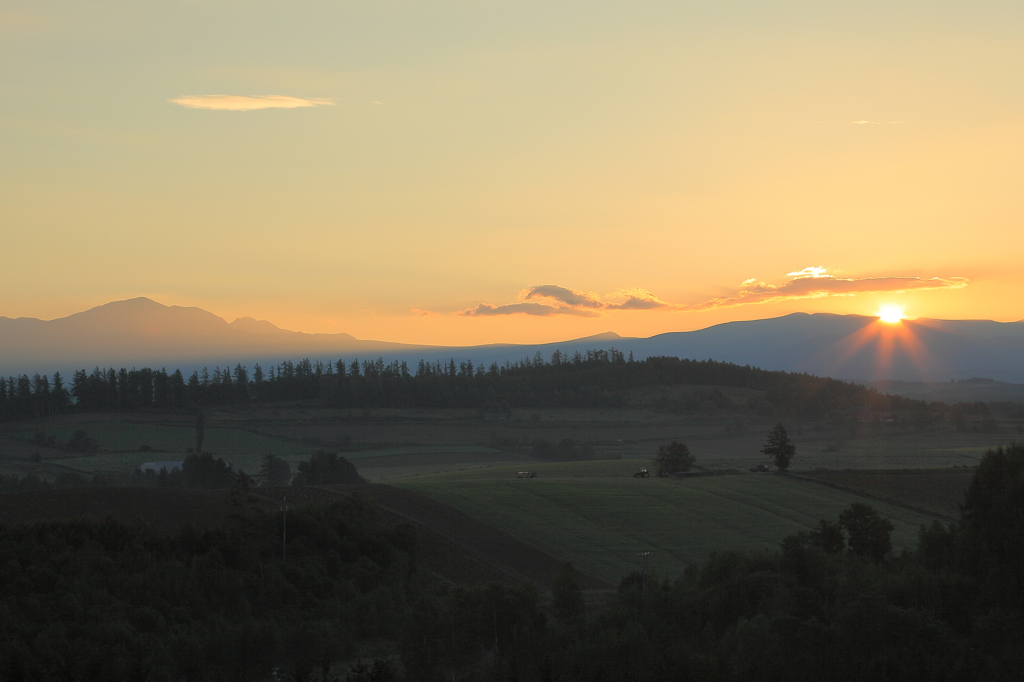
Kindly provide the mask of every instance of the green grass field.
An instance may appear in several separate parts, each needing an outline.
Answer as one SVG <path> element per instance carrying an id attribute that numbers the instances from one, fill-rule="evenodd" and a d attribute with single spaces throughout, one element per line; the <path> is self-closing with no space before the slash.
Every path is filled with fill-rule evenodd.
<path id="1" fill-rule="evenodd" d="M 195 429 L 191 426 L 152 424 L 130 421 L 96 421 L 79 424 L 55 426 L 42 430 L 47 437 L 52 436 L 59 442 L 66 442 L 76 430 L 82 429 L 98 442 L 101 448 L 118 451 L 138 450 L 140 446 L 147 445 L 159 452 L 183 454 L 189 448 L 195 446 Z M 295 441 L 239 429 L 212 427 L 207 426 L 202 449 L 222 455 L 236 455 L 255 450 L 274 453 L 278 455 L 307 453 L 315 450 L 314 446 Z M 33 431 L 22 431 L 16 435 L 25 440 L 32 439 Z"/>
<path id="2" fill-rule="evenodd" d="M 85 472 L 130 472 L 140 464 L 150 461 L 175 461 L 183 459 L 187 450 L 195 445 L 195 429 L 190 426 L 151 424 L 129 421 L 95 421 L 79 424 L 54 426 L 42 430 L 47 437 L 52 436 L 59 442 L 66 442 L 77 429 L 85 430 L 89 436 L 95 439 L 103 450 L 113 451 L 84 456 L 59 450 L 42 449 L 44 460 Z M 241 429 L 209 427 L 205 430 L 203 449 L 216 455 L 251 474 L 258 472 L 262 455 L 272 453 L 293 463 L 305 458 L 316 450 L 315 446 L 287 439 L 256 433 Z M 34 431 L 23 431 L 13 434 L 24 442 L 31 442 Z M 148 445 L 153 451 L 139 452 L 141 445 Z"/>
<path id="3" fill-rule="evenodd" d="M 676 480 L 631 478 L 638 461 L 535 464 L 541 479 L 517 479 L 515 465 L 416 477 L 392 482 L 423 493 L 613 581 L 640 566 L 640 552 L 650 552 L 651 567 L 665 577 L 679 574 L 687 564 L 699 562 L 716 550 L 756 550 L 776 548 L 784 535 L 813 527 L 820 518 L 834 519 L 841 510 L 862 498 L 815 484 L 778 476 L 745 474 Z M 932 518 L 883 503 L 870 503 L 894 524 L 893 542 L 896 549 L 915 545 L 918 527 Z"/>
<path id="4" fill-rule="evenodd" d="M 418 455 L 476 454 L 490 455 L 502 452 L 486 446 L 462 445 L 438 445 L 436 446 L 412 446 L 388 448 L 361 451 L 341 452 L 345 457 L 355 462 L 375 458 L 384 457 Z"/>

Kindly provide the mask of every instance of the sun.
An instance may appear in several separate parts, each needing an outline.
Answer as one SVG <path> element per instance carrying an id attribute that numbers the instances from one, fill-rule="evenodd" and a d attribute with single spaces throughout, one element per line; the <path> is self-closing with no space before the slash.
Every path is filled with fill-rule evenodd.
<path id="1" fill-rule="evenodd" d="M 893 324 L 901 321 L 904 317 L 904 309 L 898 306 L 892 305 L 883 305 L 879 311 L 878 315 L 881 321 L 886 323 Z"/>

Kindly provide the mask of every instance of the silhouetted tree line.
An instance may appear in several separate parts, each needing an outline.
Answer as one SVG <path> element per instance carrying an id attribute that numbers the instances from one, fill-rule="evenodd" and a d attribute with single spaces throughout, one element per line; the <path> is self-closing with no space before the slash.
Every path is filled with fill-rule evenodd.
<path id="1" fill-rule="evenodd" d="M 230 529 L 200 532 L 188 528 L 172 538 L 116 521 L 45 523 L 0 528 L 0 677 L 5 680 L 173 680 L 270 679 L 277 668 L 293 679 L 514 681 L 751 680 L 1020 680 L 1024 667 L 1024 444 L 987 452 L 967 493 L 959 523 L 921 527 L 917 549 L 892 555 L 889 523 L 867 504 L 856 504 L 815 528 L 786 537 L 777 552 L 721 552 L 672 579 L 632 572 L 604 599 L 584 600 L 575 568 L 563 565 L 546 599 L 531 585 L 455 586 L 417 569 L 415 529 L 391 520 L 358 496 L 326 506 L 297 507 L 289 513 L 288 563 L 281 561 L 280 516 L 256 514 Z M 341 662 L 357 657 L 361 644 L 372 641 L 396 654 L 342 673 Z"/>
<path id="2" fill-rule="evenodd" d="M 182 680 L 269 679 L 273 667 L 311 667 L 356 657 L 356 642 L 378 639 L 398 640 L 408 610 L 407 595 L 425 591 L 414 565 L 415 536 L 410 527 L 385 520 L 375 508 L 355 497 L 325 507 L 290 510 L 287 564 L 281 561 L 280 515 L 257 517 L 229 530 L 196 531 L 189 526 L 174 537 L 159 536 L 151 528 L 114 522 L 68 522 L 0 527 L 0 678 L 4 680 Z"/>
<path id="3" fill-rule="evenodd" d="M 138 468 L 129 476 L 95 475 L 92 485 L 127 485 L 147 487 L 177 487 L 223 489 L 239 486 L 248 487 L 257 481 L 242 470 L 236 470 L 222 459 L 210 453 L 189 452 L 180 467 L 142 470 Z M 271 454 L 264 455 L 257 478 L 271 486 L 353 484 L 365 482 L 354 465 L 343 456 L 322 450 L 317 450 L 308 460 L 297 463 L 298 474 L 292 477 L 289 463 Z M 0 487 L 4 479 L 0 476 Z"/>
<path id="4" fill-rule="evenodd" d="M 216 367 L 211 374 L 206 368 L 185 378 L 181 371 L 114 368 L 75 371 L 69 389 L 58 372 L 51 381 L 45 376 L 0 378 L 0 419 L 13 420 L 69 411 L 133 410 L 146 408 L 177 409 L 257 402 L 315 401 L 326 406 L 348 408 L 476 408 L 498 413 L 514 408 L 625 406 L 624 390 L 638 387 L 686 384 L 763 390 L 763 396 L 739 406 L 717 389 L 699 389 L 692 396 L 660 401 L 660 408 L 677 411 L 748 408 L 766 416 L 823 418 L 861 407 L 877 412 L 910 411 L 926 421 L 943 417 L 950 407 L 886 395 L 852 382 L 713 361 L 655 357 L 636 362 L 613 349 L 567 355 L 557 350 L 547 362 L 540 355 L 503 365 L 420 361 L 413 373 L 405 362 L 361 361 L 325 363 L 317 361 L 284 362 L 267 370 L 257 363 L 251 371 L 239 363 L 233 369 Z M 975 413 L 979 408 L 970 405 L 959 412 Z"/>

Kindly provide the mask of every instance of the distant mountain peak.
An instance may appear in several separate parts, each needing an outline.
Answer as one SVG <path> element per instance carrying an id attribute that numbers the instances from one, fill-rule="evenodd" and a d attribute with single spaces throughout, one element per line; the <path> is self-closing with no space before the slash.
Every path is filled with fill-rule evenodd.
<path id="1" fill-rule="evenodd" d="M 141 296 L 139 297 L 109 302 L 98 306 L 94 306 L 91 310 L 102 309 L 123 308 L 144 309 L 167 308 L 167 306 L 147 297 Z"/>
<path id="2" fill-rule="evenodd" d="M 579 342 L 598 341 L 612 341 L 626 338 L 613 331 L 606 332 L 593 335 L 572 340 L 573 343 Z"/>
<path id="3" fill-rule="evenodd" d="M 257 320 L 254 318 L 245 316 L 236 319 L 229 324 L 233 328 L 243 331 L 260 334 L 276 333 L 285 331 L 270 322 L 266 320 Z"/>

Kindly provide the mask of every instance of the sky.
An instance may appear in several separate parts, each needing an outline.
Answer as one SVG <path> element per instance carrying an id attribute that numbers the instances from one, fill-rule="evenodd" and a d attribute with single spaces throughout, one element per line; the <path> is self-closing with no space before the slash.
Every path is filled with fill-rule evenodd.
<path id="1" fill-rule="evenodd" d="M 306 332 L 347 332 L 358 338 L 447 345 L 558 341 L 609 331 L 639 337 L 802 311 L 873 315 L 888 304 L 915 318 L 1024 320 L 1024 36 L 1024 2 L 670 2 L 419 0 L 165 0 L 161 2 L 0 0 L 0 316 L 53 319 L 114 300 L 147 296 L 167 305 L 196 305 L 230 320 L 245 315 Z"/>

